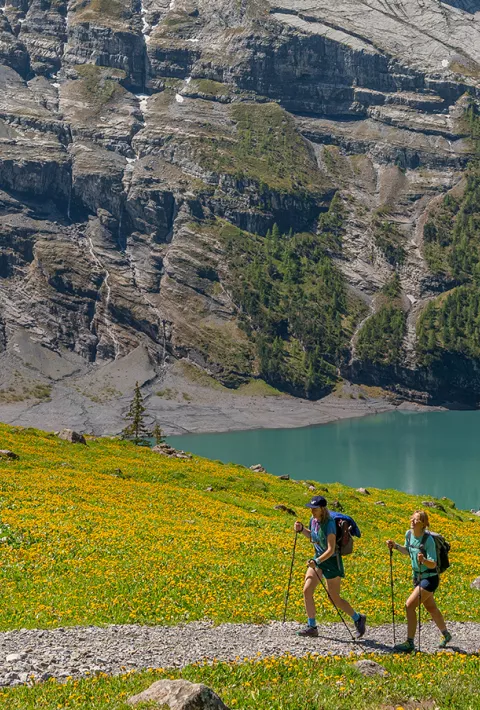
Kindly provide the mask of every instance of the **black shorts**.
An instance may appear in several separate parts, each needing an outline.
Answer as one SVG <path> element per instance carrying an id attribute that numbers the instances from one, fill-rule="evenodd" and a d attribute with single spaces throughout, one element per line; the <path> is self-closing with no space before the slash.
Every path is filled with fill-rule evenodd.
<path id="1" fill-rule="evenodd" d="M 439 574 L 422 579 L 420 583 L 421 588 L 428 592 L 433 593 L 436 591 L 439 585 Z M 420 585 L 417 579 L 413 579 L 413 584 L 414 588 Z"/>

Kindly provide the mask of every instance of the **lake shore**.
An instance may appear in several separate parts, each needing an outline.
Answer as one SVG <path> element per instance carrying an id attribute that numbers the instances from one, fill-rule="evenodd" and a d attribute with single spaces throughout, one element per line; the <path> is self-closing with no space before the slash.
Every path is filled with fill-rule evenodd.
<path id="1" fill-rule="evenodd" d="M 122 431 L 136 380 L 142 386 L 149 422 L 157 421 L 166 435 L 223 432 L 258 429 L 286 429 L 319 425 L 350 418 L 363 417 L 396 410 L 425 411 L 441 410 L 441 407 L 431 407 L 395 400 L 392 395 L 378 388 L 340 383 L 335 392 L 318 401 L 312 401 L 282 394 L 260 381 L 253 381 L 235 390 L 228 389 L 199 369 L 185 362 L 173 363 L 161 375 L 153 368 L 149 359 L 139 351 L 100 369 L 93 369 L 52 383 L 48 399 L 41 401 L 26 400 L 0 403 L 0 421 L 54 431 L 67 428 L 98 436 L 117 435 Z"/>

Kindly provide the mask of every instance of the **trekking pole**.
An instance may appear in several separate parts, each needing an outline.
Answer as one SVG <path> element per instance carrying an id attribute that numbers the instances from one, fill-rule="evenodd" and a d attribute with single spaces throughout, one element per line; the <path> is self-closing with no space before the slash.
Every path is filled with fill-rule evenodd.
<path id="1" fill-rule="evenodd" d="M 395 617 L 395 613 L 394 590 L 393 566 L 393 549 L 390 549 L 390 577 L 391 589 L 392 611 L 392 616 L 393 638 L 393 644 L 396 645 L 396 638 Z"/>
<path id="2" fill-rule="evenodd" d="M 340 618 L 351 637 L 354 644 L 359 644 L 364 651 L 366 651 L 365 647 L 361 644 L 359 640 L 354 637 L 350 629 L 346 623 L 341 613 L 330 594 L 327 587 L 324 583 L 322 577 L 318 573 L 317 569 L 314 570 L 326 593 L 331 602 L 335 608 Z"/>
<path id="3" fill-rule="evenodd" d="M 283 619 L 283 623 L 285 623 L 289 594 L 293 570 L 295 555 L 298 534 L 295 530 L 295 535 L 292 554 L 292 558 L 289 577 L 285 598 L 285 602 Z"/>
<path id="4" fill-rule="evenodd" d="M 421 651 L 421 574 L 419 571 L 418 580 L 419 597 L 418 616 L 418 621 L 419 629 L 418 642 L 419 646 L 418 648 L 419 654 Z"/>

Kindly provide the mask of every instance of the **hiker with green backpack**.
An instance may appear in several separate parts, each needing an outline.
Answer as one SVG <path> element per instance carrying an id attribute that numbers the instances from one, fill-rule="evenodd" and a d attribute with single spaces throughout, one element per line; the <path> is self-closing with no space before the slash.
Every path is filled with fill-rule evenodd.
<path id="1" fill-rule="evenodd" d="M 439 574 L 449 566 L 448 557 L 449 544 L 440 536 L 429 531 L 429 519 L 426 511 L 414 511 L 410 521 L 410 528 L 406 533 L 404 546 L 400 545 L 392 540 L 385 541 L 390 550 L 396 550 L 410 557 L 413 575 L 413 582 L 414 590 L 406 600 L 407 628 L 407 642 L 395 645 L 394 650 L 402 652 L 411 652 L 415 650 L 414 640 L 417 626 L 416 610 L 422 603 L 443 635 L 438 648 L 445 648 L 452 637 L 446 626 L 444 619 L 434 600 L 434 594 L 439 585 Z"/>
<path id="2" fill-rule="evenodd" d="M 346 516 L 338 516 L 344 519 L 348 519 L 349 527 L 346 520 L 336 522 L 334 517 L 338 514 L 328 511 L 327 502 L 323 496 L 314 496 L 306 506 L 311 509 L 311 517 L 308 527 L 298 520 L 294 524 L 294 530 L 296 534 L 301 533 L 314 545 L 315 557 L 309 560 L 303 590 L 305 606 L 308 619 L 308 623 L 306 628 L 298 632 L 299 637 L 317 637 L 316 612 L 314 597 L 315 590 L 324 577 L 326 581 L 326 590 L 330 600 L 337 610 L 341 609 L 351 617 L 356 629 L 356 639 L 361 638 L 365 634 L 366 616 L 355 611 L 348 602 L 340 596 L 341 580 L 345 575 L 342 557 L 342 544 L 341 535 L 348 539 L 345 545 L 350 544 L 350 550 L 344 554 L 351 552 L 352 545 L 351 538 L 351 529 L 356 536 L 360 537 L 360 532 L 354 520 Z"/>

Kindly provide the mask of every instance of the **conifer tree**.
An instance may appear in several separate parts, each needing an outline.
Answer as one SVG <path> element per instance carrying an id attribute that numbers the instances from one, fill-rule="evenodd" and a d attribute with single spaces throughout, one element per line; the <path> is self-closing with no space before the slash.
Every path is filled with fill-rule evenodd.
<path id="1" fill-rule="evenodd" d="M 148 445 L 147 439 L 151 436 L 151 432 L 147 428 L 145 422 L 145 408 L 143 404 L 143 397 L 141 393 L 138 380 L 135 385 L 134 395 L 128 412 L 125 418 L 131 422 L 124 428 L 122 433 L 125 438 L 132 439 L 136 445 Z"/>
<path id="2" fill-rule="evenodd" d="M 158 423 L 159 422 L 155 422 L 155 424 L 154 428 L 152 432 L 152 436 L 154 439 L 157 446 L 163 443 L 164 443 L 165 439 L 163 432 L 161 428 Z"/>

